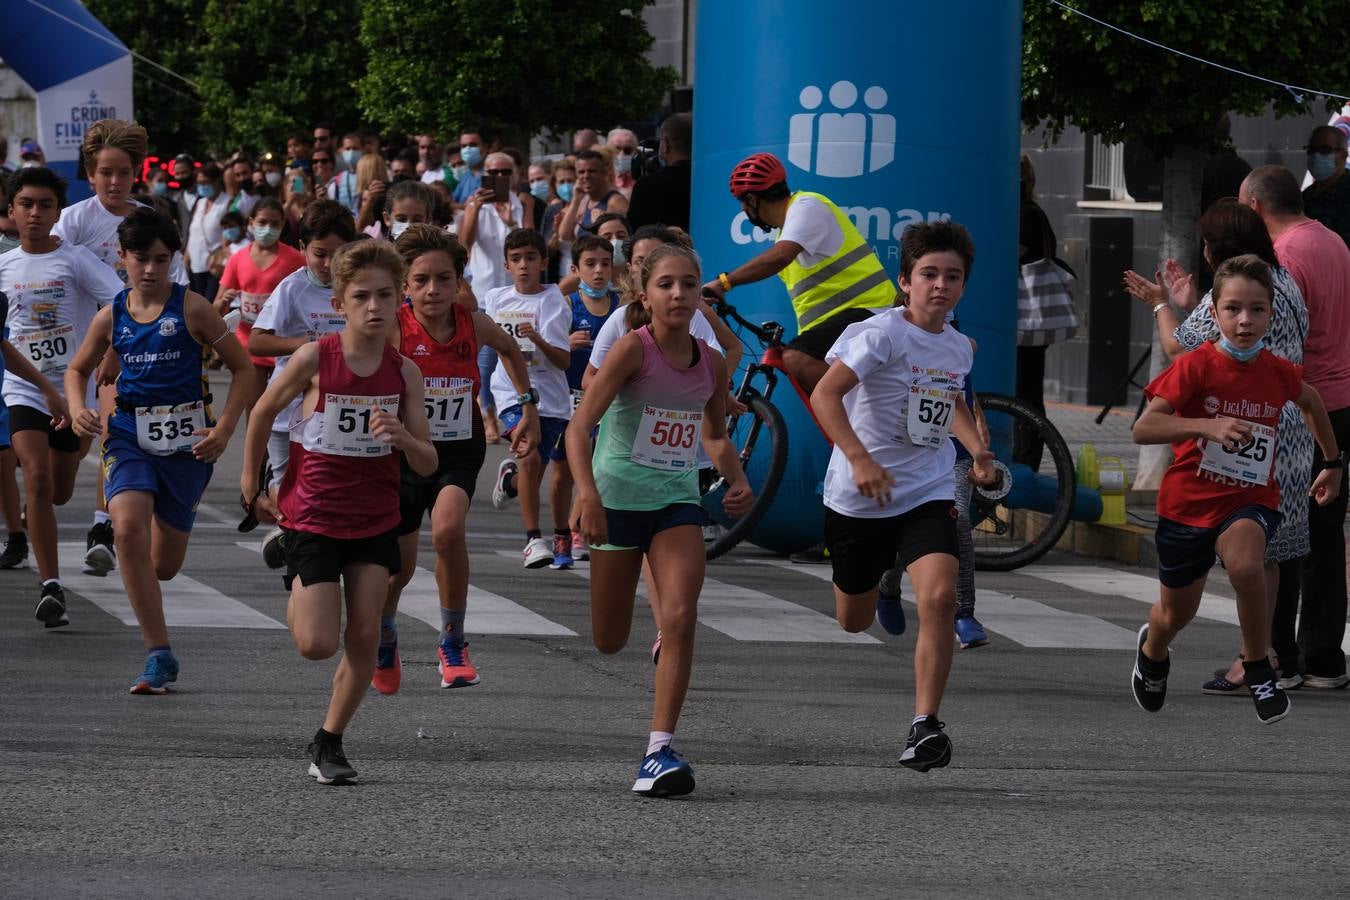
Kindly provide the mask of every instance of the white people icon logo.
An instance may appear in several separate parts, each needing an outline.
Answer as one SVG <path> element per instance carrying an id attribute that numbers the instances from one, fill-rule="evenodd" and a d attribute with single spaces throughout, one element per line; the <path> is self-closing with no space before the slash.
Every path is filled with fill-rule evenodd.
<path id="1" fill-rule="evenodd" d="M 808 84 L 799 94 L 800 105 L 808 111 L 791 116 L 789 127 L 788 160 L 798 168 L 824 177 L 847 178 L 878 171 L 893 162 L 895 157 L 896 121 L 894 116 L 881 112 L 888 102 L 887 90 L 877 84 L 868 88 L 862 94 L 862 103 L 868 112 L 853 109 L 859 98 L 858 88 L 850 81 L 840 80 L 829 87 L 828 100 L 834 111 L 818 111 L 826 96 L 818 86 Z"/>

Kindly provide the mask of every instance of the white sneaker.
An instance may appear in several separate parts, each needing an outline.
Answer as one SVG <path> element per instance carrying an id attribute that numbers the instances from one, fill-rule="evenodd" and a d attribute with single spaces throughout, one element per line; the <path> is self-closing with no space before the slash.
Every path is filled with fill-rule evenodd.
<path id="1" fill-rule="evenodd" d="M 500 463 L 492 492 L 492 505 L 499 510 L 506 510 L 510 505 L 513 498 L 506 492 L 505 481 L 508 475 L 515 475 L 518 471 L 518 466 L 514 460 L 507 458 Z M 550 560 L 552 555 L 550 551 Z"/>
<path id="2" fill-rule="evenodd" d="M 540 568 L 548 565 L 553 561 L 554 557 L 552 550 L 547 541 L 541 537 L 529 539 L 523 551 L 524 567 L 528 569 Z"/>
<path id="3" fill-rule="evenodd" d="M 588 545 L 580 534 L 574 534 L 572 541 L 572 557 L 574 561 L 589 561 L 589 550 Z"/>
<path id="4" fill-rule="evenodd" d="M 1316 690 L 1341 690 L 1350 685 L 1350 674 L 1344 674 L 1336 676 L 1321 676 L 1309 674 L 1304 676 L 1302 683 L 1303 687 Z"/>

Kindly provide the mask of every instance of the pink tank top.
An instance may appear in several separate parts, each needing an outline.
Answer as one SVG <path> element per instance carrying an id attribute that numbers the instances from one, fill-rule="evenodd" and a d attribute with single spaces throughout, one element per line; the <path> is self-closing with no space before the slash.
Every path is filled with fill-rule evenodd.
<path id="1" fill-rule="evenodd" d="M 368 537 L 391 531 L 399 524 L 400 452 L 370 434 L 370 417 L 378 408 L 397 413 L 405 390 L 400 352 L 386 345 L 380 366 L 370 376 L 357 376 L 346 364 L 339 333 L 319 338 L 319 392 L 316 407 L 308 417 L 297 411 L 290 425 L 290 461 L 280 489 L 279 507 L 285 528 L 346 540 Z"/>

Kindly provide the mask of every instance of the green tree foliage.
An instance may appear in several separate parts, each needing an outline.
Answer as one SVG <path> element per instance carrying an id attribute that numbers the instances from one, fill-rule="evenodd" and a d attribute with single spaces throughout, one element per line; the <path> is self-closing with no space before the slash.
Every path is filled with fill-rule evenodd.
<path id="1" fill-rule="evenodd" d="M 361 106 L 369 118 L 386 127 L 408 131 L 426 129 L 447 133 L 470 122 L 517 141 L 541 129 L 557 131 L 634 119 L 653 111 L 676 78 L 673 68 L 652 68 L 646 55 L 653 42 L 640 13 L 651 0 L 570 0 L 566 5 L 544 0 L 364 0 L 361 13 L 361 43 L 370 58 L 366 72 L 358 83 Z"/>
<path id="2" fill-rule="evenodd" d="M 255 151 L 282 149 L 288 132 L 310 129 L 319 120 L 333 121 L 339 129 L 359 124 L 354 78 L 361 70 L 363 54 L 356 39 L 359 0 L 292 0 L 285 4 L 207 0 L 199 30 L 202 40 L 191 50 L 201 57 L 200 74 L 203 104 L 198 121 L 203 138 L 215 151 L 228 152 L 240 146 Z"/>
<path id="3" fill-rule="evenodd" d="M 1235 75 L 1130 39 L 1043 0 L 1024 0 L 1023 120 L 1030 128 L 1045 124 L 1054 138 L 1069 122 L 1112 142 L 1141 141 L 1163 157 L 1179 146 L 1215 149 L 1214 120 L 1225 110 L 1257 116 L 1270 104 L 1281 115 L 1310 112 L 1317 97 L 1298 97 L 1281 87 Z M 1350 94 L 1350 55 L 1345 54 L 1345 0 L 1068 0 L 1069 4 L 1090 15 L 1173 48 L 1238 69 L 1293 84 L 1306 85 L 1343 94 Z M 1328 112 L 1341 101 L 1327 101 Z"/>
<path id="4" fill-rule="evenodd" d="M 197 52 L 202 14 L 208 0 L 85 0 L 86 8 L 132 50 L 194 82 L 199 58 Z M 133 82 L 135 117 L 149 132 L 152 150 L 159 155 L 169 155 L 184 151 L 195 151 L 201 144 L 197 119 L 202 107 L 202 99 L 193 87 L 139 59 L 133 59 Z"/>

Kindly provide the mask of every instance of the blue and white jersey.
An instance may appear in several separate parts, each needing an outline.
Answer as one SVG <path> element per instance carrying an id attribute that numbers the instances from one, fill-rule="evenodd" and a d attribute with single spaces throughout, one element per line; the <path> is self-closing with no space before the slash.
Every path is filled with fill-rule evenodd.
<path id="1" fill-rule="evenodd" d="M 176 283 L 159 316 L 149 323 L 138 322 L 129 312 L 126 302 L 129 291 L 120 292 L 113 302 L 112 325 L 112 344 L 121 364 L 121 372 L 117 381 L 117 407 L 110 421 L 110 429 L 133 439 L 137 437 L 137 410 L 148 408 L 177 407 L 201 402 L 204 409 L 208 396 L 203 367 L 204 349 L 191 334 L 187 325 L 184 307 L 187 290 Z M 204 418 L 209 425 L 209 411 L 204 411 Z"/>

